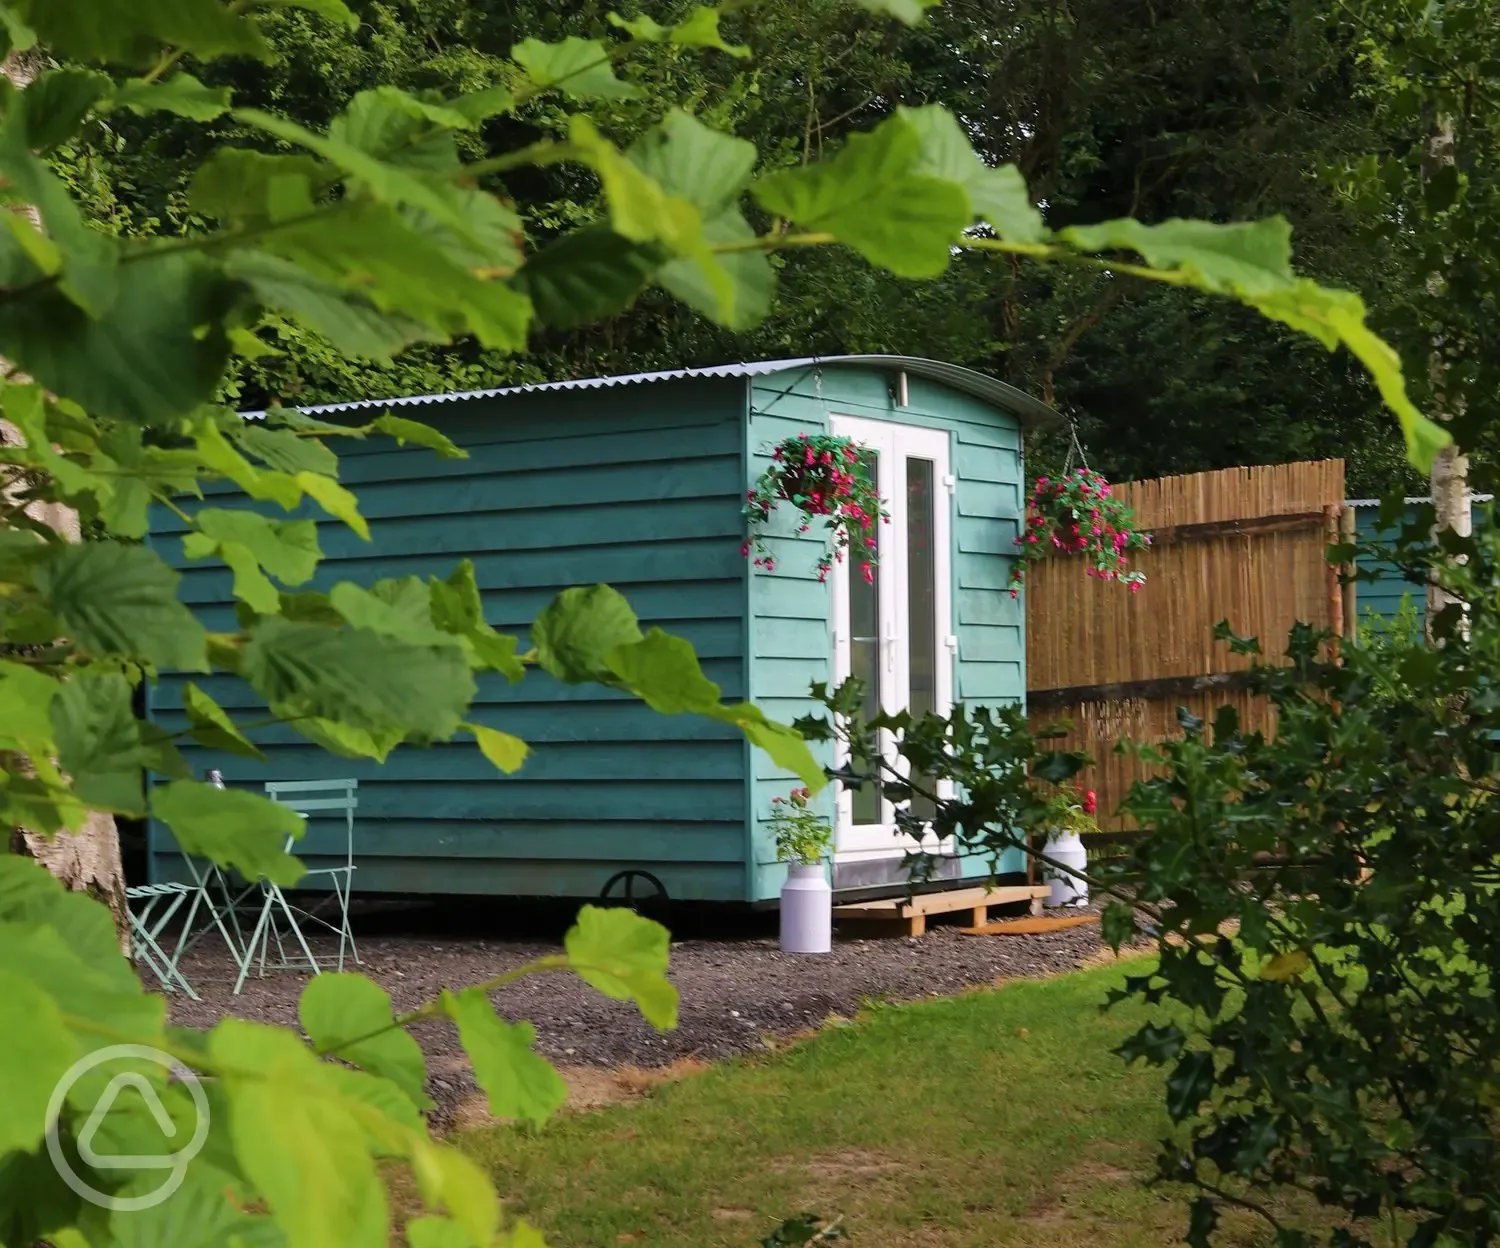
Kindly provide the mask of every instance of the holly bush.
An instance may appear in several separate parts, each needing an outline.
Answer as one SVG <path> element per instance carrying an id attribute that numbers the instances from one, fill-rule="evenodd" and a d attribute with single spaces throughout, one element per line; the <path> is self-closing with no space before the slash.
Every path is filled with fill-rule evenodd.
<path id="1" fill-rule="evenodd" d="M 281 845 L 302 821 L 256 794 L 218 790 L 191 777 L 173 736 L 134 716 L 133 692 L 163 669 L 240 677 L 284 725 L 343 757 L 375 758 L 468 735 L 503 772 L 525 764 L 526 743 L 468 715 L 478 674 L 605 683 L 665 712 L 730 722 L 814 791 L 826 782 L 801 737 L 745 704 L 725 705 L 685 641 L 640 627 L 626 600 L 605 585 L 567 589 L 533 623 L 528 648 L 486 624 L 473 570 L 307 590 L 321 555 L 315 511 L 369 539 L 356 499 L 338 480 L 337 439 L 383 437 L 453 457 L 463 452 L 425 425 L 388 415 L 357 427 L 278 410 L 252 422 L 216 403 L 231 359 L 274 351 L 266 326 L 294 322 L 345 354 L 386 359 L 408 345 L 472 335 L 491 350 L 518 350 L 535 327 L 580 325 L 609 315 L 655 284 L 724 326 L 752 324 L 774 297 L 773 251 L 839 243 L 903 278 L 938 274 L 955 248 L 1115 270 L 1237 299 L 1363 361 L 1424 464 L 1446 437 L 1406 399 L 1396 356 L 1368 331 L 1357 295 L 1322 289 L 1292 272 L 1287 223 L 1113 222 L 1049 232 L 1015 168 L 986 168 L 957 119 L 940 107 L 903 108 L 823 161 L 756 176 L 756 148 L 677 109 L 625 151 L 568 101 L 635 94 L 627 58 L 642 43 L 740 58 L 713 7 L 695 6 L 676 24 L 612 14 L 601 39 L 523 40 L 496 81 L 455 99 L 382 87 L 359 93 L 323 132 L 235 102 L 190 71 L 211 58 L 270 56 L 256 21 L 264 11 L 300 7 L 336 23 L 358 20 L 340 0 L 0 0 L 0 190 L 12 211 L 0 213 L 0 407 L 6 434 L 0 464 L 0 818 L 44 836 L 79 827 L 90 811 L 160 818 L 191 853 L 291 886 L 303 868 Z M 31 861 L 5 856 L 0 873 L 0 1240 L 9 1245 L 286 1244 L 293 1248 L 375 1248 L 391 1233 L 381 1167 L 407 1167 L 426 1210 L 403 1227 L 412 1248 L 537 1244 L 537 1232 L 503 1215 L 488 1178 L 425 1129 L 422 1055 L 405 1026 L 430 1017 L 452 1019 L 496 1113 L 540 1123 L 563 1099 L 558 1074 L 532 1051 L 532 1028 L 496 1017 L 480 984 L 396 1017 L 383 991 L 358 975 L 320 976 L 304 992 L 298 1033 L 229 1018 L 205 1034 L 167 1026 L 162 1001 L 142 990 L 102 906 L 64 890 Z M 166 111 L 207 127 L 226 116 L 260 134 L 261 147 L 220 148 L 195 171 L 189 209 L 212 228 L 165 240 L 115 235 L 91 221 L 48 157 L 95 119 L 116 111 Z M 584 908 L 562 952 L 523 972 L 571 971 L 665 1027 L 675 1019 L 665 931 L 626 912 Z M 505 190 L 506 178 L 566 161 L 598 184 L 602 215 L 538 250 Z M 211 632 L 178 597 L 178 576 L 143 538 L 152 506 L 174 509 L 186 526 L 183 553 L 231 568 L 238 609 L 234 628 Z M 52 1097 L 69 1067 L 116 1045 L 147 1046 L 204 1078 L 170 1083 L 150 1060 L 137 1065 L 164 1105 L 163 1121 L 138 1096 L 98 1119 L 99 1069 Z M 253 755 L 248 730 L 195 686 L 184 695 L 191 738 Z M 491 151 L 486 126 L 545 92 L 561 101 L 550 126 L 519 150 Z M 153 1164 L 196 1121 L 196 1094 L 212 1109 L 200 1151 L 173 1171 L 171 1199 L 146 1207 L 164 1180 Z M 58 1159 L 123 1205 L 112 1211 L 80 1199 L 59 1177 Z M 916 22 L 929 0 L 864 0 L 866 8 Z M 85 540 L 67 542 L 40 516 L 76 512 Z"/>
<path id="2" fill-rule="evenodd" d="M 1256 661 L 1254 683 L 1276 707 L 1275 738 L 1242 730 L 1233 707 L 1221 709 L 1211 726 L 1181 711 L 1181 736 L 1142 749 L 1159 775 L 1136 785 L 1122 807 L 1141 831 L 1128 853 L 1086 873 L 1092 888 L 1108 897 L 1102 929 L 1116 950 L 1145 928 L 1154 934 L 1155 958 L 1111 995 L 1160 1008 L 1118 1051 L 1124 1059 L 1165 1067 L 1165 1108 L 1175 1128 L 1159 1154 L 1160 1178 L 1195 1186 L 1187 1243 L 1211 1245 L 1224 1204 L 1252 1210 L 1266 1221 L 1277 1248 L 1363 1248 L 1376 1243 L 1451 1248 L 1500 1242 L 1500 846 L 1500 580 L 1500 530 L 1489 515 L 1471 539 L 1445 532 L 1434 546 L 1429 514 L 1407 527 L 1394 550 L 1369 549 L 1419 582 L 1433 575 L 1457 600 L 1434 620 L 1435 643 L 1343 645 L 1335 658 L 1328 635 L 1297 626 L 1279 663 Z M 1047 749 L 1018 708 L 858 722 L 860 691 L 853 685 L 818 692 L 831 715 L 799 723 L 808 737 L 842 738 L 851 760 L 843 782 L 881 784 L 889 800 L 905 803 L 916 791 L 937 805 L 931 827 L 960 851 L 999 858 L 1011 848 L 1029 852 L 1024 833 L 1046 817 L 1048 798 L 1038 779 L 1064 786 L 1084 757 Z M 880 757 L 875 732 L 900 733 L 902 764 Z M 904 775 L 951 780 L 959 796 L 945 801 Z M 1260 655 L 1259 643 L 1218 630 L 1224 642 L 1241 653 Z M 907 832 L 920 837 L 924 823 L 899 813 Z M 1355 548 L 1333 547 L 1330 560 L 1350 560 Z"/>

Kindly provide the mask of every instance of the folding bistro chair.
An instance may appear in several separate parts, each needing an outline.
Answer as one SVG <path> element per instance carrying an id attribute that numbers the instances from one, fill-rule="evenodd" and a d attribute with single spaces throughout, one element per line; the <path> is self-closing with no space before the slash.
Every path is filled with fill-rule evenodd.
<path id="1" fill-rule="evenodd" d="M 357 780 L 341 780 L 268 783 L 265 788 L 267 796 L 301 814 L 344 814 L 344 865 L 309 870 L 305 877 L 329 876 L 332 902 L 337 912 L 335 921 L 290 904 L 278 884 L 261 879 L 262 901 L 259 915 L 240 967 L 240 975 L 233 991 L 239 994 L 253 962 L 258 961 L 260 974 L 264 976 L 271 943 L 274 939 L 278 956 L 271 969 L 311 970 L 316 976 L 322 969 L 308 944 L 299 921 L 316 923 L 339 935 L 337 969 L 342 972 L 347 950 L 357 965 L 361 964 L 351 929 L 348 911 L 354 867 L 354 812 L 357 807 Z M 294 940 L 305 961 L 296 961 L 287 957 L 287 944 Z M 289 836 L 285 847 L 290 853 L 295 840 Z"/>
<path id="2" fill-rule="evenodd" d="M 183 991 L 194 1001 L 199 998 L 176 965 L 182 943 L 170 956 L 160 944 L 161 934 L 188 897 L 196 893 L 194 886 L 177 883 L 129 887 L 125 890 L 133 956 L 149 967 L 168 992 Z"/>

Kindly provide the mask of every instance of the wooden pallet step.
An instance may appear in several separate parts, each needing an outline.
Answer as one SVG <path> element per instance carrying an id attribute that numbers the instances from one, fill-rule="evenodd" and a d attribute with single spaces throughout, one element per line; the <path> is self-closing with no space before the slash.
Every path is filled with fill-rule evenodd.
<path id="1" fill-rule="evenodd" d="M 1019 935 L 1042 934 L 1079 926 L 1097 924 L 1101 920 L 1097 914 L 1085 915 L 1031 917 L 991 922 L 959 929 L 964 935 Z"/>
<path id="2" fill-rule="evenodd" d="M 1036 911 L 1051 889 L 1047 885 L 1020 885 L 989 888 L 956 889 L 923 894 L 913 897 L 850 903 L 834 906 L 834 918 L 865 920 L 898 920 L 906 923 L 908 935 L 920 935 L 925 932 L 927 915 L 971 910 L 971 926 L 982 927 L 987 921 L 987 911 L 990 906 L 1028 902 Z"/>

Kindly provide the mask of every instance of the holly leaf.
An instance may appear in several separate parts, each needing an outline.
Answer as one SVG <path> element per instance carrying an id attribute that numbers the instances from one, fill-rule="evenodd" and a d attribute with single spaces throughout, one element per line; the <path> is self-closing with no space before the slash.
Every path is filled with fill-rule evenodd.
<path id="1" fill-rule="evenodd" d="M 666 928 L 625 908 L 585 906 L 580 911 L 575 925 L 565 936 L 565 947 L 572 969 L 592 987 L 614 1000 L 634 1000 L 643 1017 L 661 1031 L 676 1027 L 678 1014 L 678 992 L 667 978 L 670 939 Z"/>
<path id="2" fill-rule="evenodd" d="M 457 1024 L 461 1043 L 472 1064 L 476 1081 L 487 1095 L 493 1115 L 544 1124 L 566 1099 L 567 1087 L 551 1063 L 534 1052 L 535 1028 L 528 1022 L 507 1023 L 497 1017 L 484 991 L 473 987 L 455 994 L 444 989 L 440 1000 L 445 1014 Z"/>
<path id="3" fill-rule="evenodd" d="M 263 878 L 287 888 L 297 883 L 306 872 L 302 863 L 285 851 L 286 838 L 301 838 L 305 827 L 303 818 L 286 806 L 244 789 L 223 789 L 191 779 L 179 779 L 153 790 L 151 812 L 169 827 L 182 850 L 189 855 L 207 858 L 222 866 L 236 867 L 247 879 Z"/>
<path id="4" fill-rule="evenodd" d="M 35 584 L 50 611 L 57 617 L 65 633 L 80 649 L 96 657 L 117 656 L 141 660 L 161 668 L 207 672 L 207 631 L 175 595 L 181 577 L 148 547 L 109 541 L 58 544 L 49 548 L 36 567 Z"/>
<path id="5" fill-rule="evenodd" d="M 215 701 L 192 682 L 183 685 L 182 702 L 194 740 L 207 748 L 226 752 L 264 762 L 266 756 L 239 729 L 228 714 Z"/>
<path id="6" fill-rule="evenodd" d="M 868 133 L 852 135 L 832 160 L 772 173 L 753 183 L 752 192 L 767 212 L 793 220 L 809 230 L 829 233 L 876 264 L 902 277 L 932 277 L 946 269 L 951 249 L 974 216 L 966 191 L 957 184 L 918 172 L 922 142 L 912 123 L 899 116 L 890 118 Z"/>
<path id="7" fill-rule="evenodd" d="M 332 1055 L 394 1083 L 421 1109 L 431 1106 L 425 1091 L 426 1065 L 420 1046 L 407 1030 L 394 1024 L 391 1002 L 385 990 L 360 974 L 324 973 L 308 981 L 299 1000 L 299 1021 L 320 1055 Z"/>
<path id="8" fill-rule="evenodd" d="M 1182 1054 L 1167 1081 L 1166 1090 L 1166 1107 L 1174 1122 L 1180 1122 L 1196 1113 L 1200 1105 L 1211 1095 L 1214 1084 L 1215 1066 L 1213 1054 L 1202 1050 L 1193 1050 Z"/>
<path id="9" fill-rule="evenodd" d="M 529 752 L 527 743 L 508 733 L 474 723 L 465 723 L 460 726 L 473 735 L 486 758 L 505 774 L 512 774 L 521 768 Z"/>
<path id="10" fill-rule="evenodd" d="M 559 87 L 565 94 L 577 99 L 598 98 L 628 99 L 639 95 L 638 87 L 617 78 L 613 72 L 610 53 L 601 41 L 570 36 L 558 43 L 548 43 L 530 37 L 511 48 L 511 57 L 525 69 L 529 78 L 539 88 Z"/>

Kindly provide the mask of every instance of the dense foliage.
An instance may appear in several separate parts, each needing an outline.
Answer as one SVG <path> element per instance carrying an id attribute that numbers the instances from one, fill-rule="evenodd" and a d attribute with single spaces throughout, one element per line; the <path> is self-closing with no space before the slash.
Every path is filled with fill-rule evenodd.
<path id="1" fill-rule="evenodd" d="M 1166 1107 L 1176 1127 L 1159 1157 L 1161 1178 L 1197 1186 L 1188 1243 L 1210 1244 L 1224 1203 L 1254 1210 L 1273 1228 L 1277 1246 L 1485 1245 L 1500 1241 L 1500 1023 L 1494 978 L 1500 966 L 1500 760 L 1493 745 L 1500 730 L 1500 531 L 1489 516 L 1474 538 L 1430 543 L 1431 510 L 1404 531 L 1394 559 L 1415 580 L 1434 574 L 1458 600 L 1436 623 L 1436 647 L 1406 632 L 1367 635 L 1331 659 L 1326 637 L 1298 626 L 1280 663 L 1256 668 L 1256 687 L 1276 705 L 1276 737 L 1242 732 L 1230 707 L 1210 727 L 1182 712 L 1182 736 L 1150 749 L 1161 777 L 1137 785 L 1123 807 L 1141 830 L 1129 853 L 1090 871 L 1092 888 L 1114 898 L 1104 913 L 1104 934 L 1118 947 L 1148 923 L 1158 960 L 1118 994 L 1169 1008 L 1121 1047 L 1122 1057 L 1167 1067 Z M 857 722 L 861 692 L 853 685 L 823 694 L 831 719 L 800 725 L 810 736 L 841 736 L 852 759 L 845 782 L 880 783 L 892 802 L 919 794 L 937 803 L 932 829 L 996 863 L 1075 798 L 1067 780 L 1080 756 L 1047 751 L 1017 710 Z M 945 801 L 902 773 L 952 780 L 961 796 Z M 901 766 L 881 758 L 875 732 L 901 733 Z M 1221 634 L 1237 652 L 1258 654 L 1258 643 Z M 914 837 L 922 822 L 899 816 Z"/>

